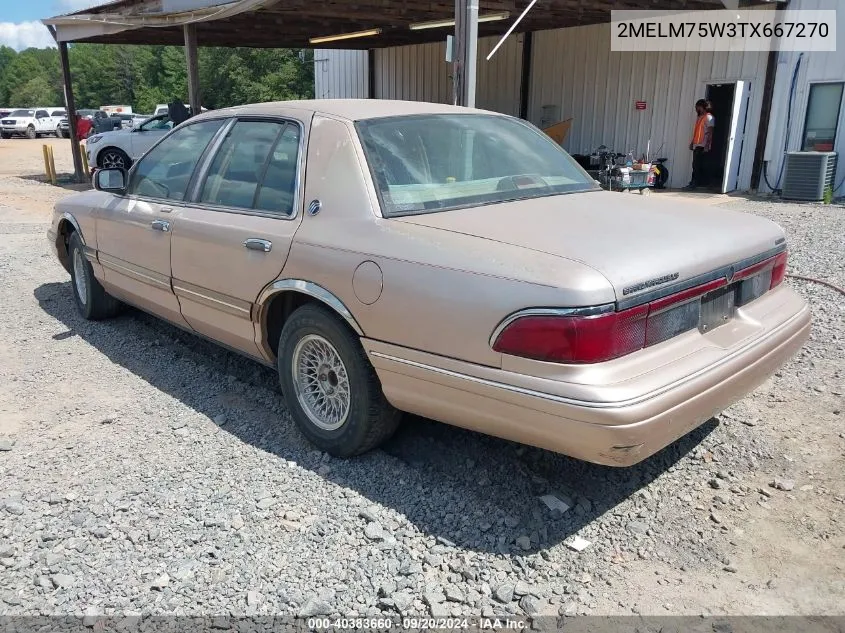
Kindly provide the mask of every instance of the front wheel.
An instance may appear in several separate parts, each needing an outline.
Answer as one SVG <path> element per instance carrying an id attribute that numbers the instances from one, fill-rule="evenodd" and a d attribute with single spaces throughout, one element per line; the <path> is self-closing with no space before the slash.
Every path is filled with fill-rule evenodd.
<path id="1" fill-rule="evenodd" d="M 36 132 L 34 127 L 31 125 L 27 127 L 26 133 L 26 137 L 31 140 L 37 139 L 38 136 Z"/>
<path id="2" fill-rule="evenodd" d="M 122 304 L 116 299 L 107 293 L 100 283 L 95 277 L 90 263 L 85 256 L 83 243 L 77 232 L 72 232 L 68 242 L 68 252 L 71 263 L 71 273 L 74 301 L 81 316 L 87 320 L 99 320 L 114 316 L 119 313 Z"/>
<path id="3" fill-rule="evenodd" d="M 99 154 L 97 162 L 99 167 L 106 169 L 111 168 L 119 168 L 127 171 L 131 165 L 131 160 L 125 152 L 117 148 L 107 148 Z"/>
<path id="4" fill-rule="evenodd" d="M 278 368 L 281 386 L 294 421 L 306 437 L 320 449 L 338 457 L 347 457 L 363 453 L 379 445 L 395 431 L 400 415 L 385 399 L 377 376 L 355 334 L 329 309 L 319 305 L 307 304 L 294 312 L 284 325 L 279 341 Z"/>
<path id="5" fill-rule="evenodd" d="M 1 133 L 0 134 L 0 138 L 6 140 L 11 138 L 11 133 L 3 132 Z"/>

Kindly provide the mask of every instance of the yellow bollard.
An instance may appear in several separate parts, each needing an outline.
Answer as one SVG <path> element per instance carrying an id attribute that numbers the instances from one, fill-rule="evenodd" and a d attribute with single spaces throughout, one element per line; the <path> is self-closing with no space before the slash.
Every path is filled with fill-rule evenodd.
<path id="1" fill-rule="evenodd" d="M 52 182 L 53 180 L 52 174 L 50 168 L 50 164 L 48 151 L 48 147 L 45 143 L 43 146 L 42 144 L 42 149 L 44 161 L 45 171 L 48 181 Z"/>
<path id="2" fill-rule="evenodd" d="M 54 158 L 53 149 L 51 145 L 47 145 L 47 150 L 49 161 L 49 173 L 50 181 L 53 186 L 57 185 L 57 177 Z"/>
<path id="3" fill-rule="evenodd" d="M 79 143 L 81 156 L 83 165 L 83 170 L 86 177 L 90 176 L 90 169 L 88 161 L 87 152 L 85 147 L 83 143 Z"/>

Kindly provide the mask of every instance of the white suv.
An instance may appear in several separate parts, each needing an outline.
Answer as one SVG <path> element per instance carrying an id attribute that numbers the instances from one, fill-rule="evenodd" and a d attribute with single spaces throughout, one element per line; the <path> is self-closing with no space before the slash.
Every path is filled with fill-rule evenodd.
<path id="1" fill-rule="evenodd" d="M 86 148 L 89 164 L 92 168 L 121 168 L 126 170 L 145 152 L 172 129 L 173 125 L 167 114 L 150 117 L 142 123 L 130 129 L 125 129 L 93 134 L 86 140 Z"/>
<path id="2" fill-rule="evenodd" d="M 31 139 L 47 134 L 57 134 L 57 130 L 60 120 L 66 116 L 65 110 L 57 108 L 33 108 L 15 110 L 0 120 L 0 135 L 4 140 L 16 135 L 21 135 Z"/>

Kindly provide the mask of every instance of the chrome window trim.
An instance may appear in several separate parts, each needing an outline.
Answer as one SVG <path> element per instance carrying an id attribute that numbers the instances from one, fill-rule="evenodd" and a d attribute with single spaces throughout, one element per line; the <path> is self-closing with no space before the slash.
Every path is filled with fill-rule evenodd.
<path id="1" fill-rule="evenodd" d="M 715 270 L 686 280 L 682 282 L 659 288 L 637 295 L 616 302 L 616 308 L 620 311 L 646 303 L 721 278 L 730 279 L 735 272 L 748 267 L 775 256 L 787 250 L 786 243 L 781 243 L 780 245 L 759 254 L 719 268 Z"/>
<path id="2" fill-rule="evenodd" d="M 615 303 L 609 303 L 595 306 L 572 308 L 533 308 L 520 310 L 511 314 L 501 321 L 494 330 L 489 340 L 489 345 L 492 348 L 501 332 L 509 325 L 520 318 L 531 316 L 593 316 L 615 311 Z"/>
<path id="3" fill-rule="evenodd" d="M 223 125 L 211 139 L 193 172 L 185 198 L 187 203 L 193 205 L 205 180 L 208 170 L 213 159 L 229 132 L 236 122 L 236 118 L 231 118 Z"/>
<path id="4" fill-rule="evenodd" d="M 304 123 L 298 119 L 282 116 L 242 115 L 232 117 L 231 122 L 224 127 L 226 133 L 221 133 L 219 137 L 215 137 L 209 146 L 211 150 L 203 160 L 199 171 L 195 172 L 196 179 L 192 184 L 191 195 L 187 204 L 193 207 L 215 211 L 287 220 L 293 220 L 297 218 L 304 199 L 304 192 L 302 187 L 303 179 L 306 134 Z M 239 121 L 262 121 L 297 125 L 299 129 L 299 137 L 296 176 L 294 183 L 295 190 L 291 214 L 262 210 L 211 204 L 198 200 L 203 186 L 213 161 L 223 144 L 229 132 Z"/>

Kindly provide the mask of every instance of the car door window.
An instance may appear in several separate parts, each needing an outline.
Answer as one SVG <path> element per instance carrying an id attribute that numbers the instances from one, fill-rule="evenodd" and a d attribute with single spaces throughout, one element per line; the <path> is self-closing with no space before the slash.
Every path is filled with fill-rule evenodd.
<path id="1" fill-rule="evenodd" d="M 159 117 L 148 121 L 141 125 L 140 129 L 144 131 L 166 131 L 173 128 L 173 123 L 166 114 L 164 117 Z"/>
<path id="2" fill-rule="evenodd" d="M 66 115 L 65 111 L 57 110 L 58 111 L 53 111 L 51 114 L 52 117 L 62 117 L 66 116 Z"/>
<path id="3" fill-rule="evenodd" d="M 38 110 L 36 113 L 36 118 L 41 119 L 41 118 L 45 118 L 49 116 L 46 110 Z"/>
<path id="4" fill-rule="evenodd" d="M 201 191 L 200 202 L 215 205 L 275 212 L 290 215 L 293 209 L 299 146 L 299 127 L 290 123 L 266 121 L 239 121 L 229 132 L 212 163 Z"/>
<path id="5" fill-rule="evenodd" d="M 167 137 L 140 160 L 131 174 L 127 192 L 131 195 L 135 195 L 179 201 L 183 200 L 193 172 L 199 159 L 216 132 L 221 128 L 225 121 L 219 119 L 194 123 L 179 130 Z"/>
<path id="6" fill-rule="evenodd" d="M 296 190 L 300 136 L 299 126 L 292 124 L 288 124 L 275 146 L 257 195 L 254 207 L 259 210 L 277 212 L 288 215 L 292 215 Z"/>

